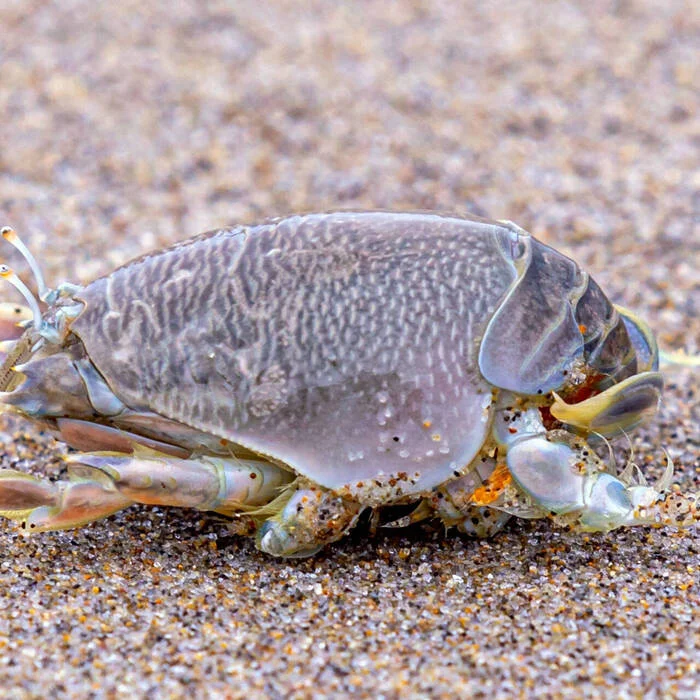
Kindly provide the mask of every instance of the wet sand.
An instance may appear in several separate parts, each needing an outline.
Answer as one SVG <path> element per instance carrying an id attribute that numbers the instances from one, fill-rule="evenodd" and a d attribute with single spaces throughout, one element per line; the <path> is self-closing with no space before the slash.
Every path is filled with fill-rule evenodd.
<path id="1" fill-rule="evenodd" d="M 50 281 L 87 281 L 136 255 L 210 228 L 295 212 L 342 208 L 433 209 L 508 218 L 579 260 L 617 302 L 639 311 L 655 328 L 663 348 L 700 351 L 698 44 L 700 13 L 697 3 L 674 0 L 582 3 L 312 2 L 124 2 L 109 4 L 12 0 L 0 6 L 0 224 L 11 223 L 37 253 Z M 225 523 L 192 511 L 135 507 L 81 530 L 22 537 L 10 524 L 0 524 L 0 686 L 3 697 L 309 697 L 323 695 L 367 697 L 700 697 L 700 533 L 638 530 L 591 536 L 563 534 L 547 523 L 514 522 L 493 541 L 475 541 L 421 530 L 344 540 L 310 561 L 279 562 L 256 552 L 250 542 L 228 535 Z M 650 476 L 659 476 L 665 447 L 677 464 L 677 482 L 685 489 L 700 489 L 698 371 L 670 369 L 660 416 L 631 438 L 636 460 Z M 18 418 L 0 418 L 4 449 L 2 466 L 55 475 L 65 448 Z M 23 271 L 14 252 L 2 255 Z M 8 287 L 1 300 L 16 299 Z"/>

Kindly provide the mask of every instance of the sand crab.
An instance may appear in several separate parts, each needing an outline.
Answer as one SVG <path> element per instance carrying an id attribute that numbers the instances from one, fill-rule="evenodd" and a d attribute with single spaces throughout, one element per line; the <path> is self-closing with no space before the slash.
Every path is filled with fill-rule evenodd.
<path id="1" fill-rule="evenodd" d="M 378 512 L 387 505 L 414 504 L 401 523 L 434 516 L 464 532 L 482 536 L 497 531 L 510 516 L 551 518 L 556 524 L 591 532 L 642 524 L 688 526 L 700 521 L 697 495 L 667 494 L 672 467 L 657 486 L 648 486 L 635 467 L 616 473 L 585 442 L 592 435 L 609 437 L 631 429 L 656 411 L 662 387 L 656 342 L 648 327 L 630 311 L 614 306 L 579 265 L 510 223 L 418 213 L 345 212 L 290 217 L 262 224 L 216 230 L 136 260 L 87 285 L 47 288 L 32 256 L 9 227 L 2 235 L 24 253 L 37 279 L 39 302 L 7 266 L 0 270 L 24 295 L 33 313 L 20 337 L 5 342 L 7 355 L 0 371 L 0 405 L 45 424 L 78 452 L 68 457 L 68 480 L 54 482 L 11 470 L 0 471 L 0 512 L 31 531 L 73 528 L 137 503 L 190 507 L 216 512 L 249 524 L 259 549 L 277 556 L 307 556 L 343 536 L 367 509 Z M 1 330 L 11 339 L 16 311 L 6 310 Z"/>

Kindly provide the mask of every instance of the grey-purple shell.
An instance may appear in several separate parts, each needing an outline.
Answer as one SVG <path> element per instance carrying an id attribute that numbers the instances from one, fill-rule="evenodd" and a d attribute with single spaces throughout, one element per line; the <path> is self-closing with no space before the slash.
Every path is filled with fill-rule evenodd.
<path id="1" fill-rule="evenodd" d="M 343 490 L 365 501 L 389 500 L 429 490 L 468 465 L 481 449 L 491 422 L 494 385 L 532 395 L 561 384 L 560 370 L 580 351 L 583 340 L 565 300 L 567 290 L 579 284 L 580 273 L 575 263 L 547 248 L 513 225 L 427 214 L 337 213 L 293 217 L 258 226 L 217 230 L 135 261 L 88 285 L 79 296 L 88 306 L 72 325 L 94 364 L 118 397 L 131 408 L 148 410 L 265 455 L 328 488 Z"/>

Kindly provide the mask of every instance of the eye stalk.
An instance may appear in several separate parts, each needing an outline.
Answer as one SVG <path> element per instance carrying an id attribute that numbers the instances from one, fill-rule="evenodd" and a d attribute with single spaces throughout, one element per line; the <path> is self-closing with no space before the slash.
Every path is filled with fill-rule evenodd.
<path id="1" fill-rule="evenodd" d="M 0 234 L 3 238 L 17 249 L 27 262 L 34 276 L 39 297 L 44 302 L 51 292 L 46 285 L 40 267 L 31 252 L 11 227 L 7 227 L 0 228 Z"/>
<path id="2" fill-rule="evenodd" d="M 19 251 L 29 266 L 34 277 L 40 300 L 45 302 L 51 293 L 45 283 L 43 275 L 35 258 L 13 229 L 8 226 L 0 228 L 0 235 L 9 243 Z M 43 320 L 42 313 L 37 299 L 26 285 L 10 267 L 4 264 L 0 264 L 0 277 L 8 282 L 18 290 L 27 303 L 32 314 L 32 325 L 37 332 L 41 332 L 45 324 Z"/>
<path id="3" fill-rule="evenodd" d="M 4 264 L 0 264 L 0 278 L 4 279 L 14 286 L 24 298 L 32 315 L 31 326 L 36 334 L 50 343 L 61 343 L 66 331 L 67 322 L 77 317 L 84 307 L 83 303 L 73 298 L 76 293 L 81 290 L 80 286 L 63 282 L 54 289 L 47 287 L 37 261 L 13 229 L 7 226 L 0 228 L 0 235 L 20 252 L 31 269 L 39 295 L 38 299 L 12 269 Z M 40 302 L 48 306 L 48 310 L 42 314 Z M 27 320 L 18 325 L 26 328 L 30 326 Z"/>

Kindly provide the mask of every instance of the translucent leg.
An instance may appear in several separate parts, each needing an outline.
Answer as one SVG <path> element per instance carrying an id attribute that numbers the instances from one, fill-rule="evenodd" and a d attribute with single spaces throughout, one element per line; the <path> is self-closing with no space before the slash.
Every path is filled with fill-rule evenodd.
<path id="1" fill-rule="evenodd" d="M 132 504 L 133 501 L 121 494 L 111 485 L 97 481 L 74 479 L 67 481 L 52 482 L 47 479 L 40 479 L 12 470 L 2 470 L 0 474 L 0 515 L 20 522 L 23 529 L 35 531 L 70 529 L 107 516 Z"/>
<path id="2" fill-rule="evenodd" d="M 362 509 L 359 504 L 345 500 L 328 491 L 318 488 L 301 488 L 296 491 L 278 514 L 264 522 L 258 531 L 256 541 L 257 547 L 262 551 L 279 557 L 308 557 L 316 553 L 325 545 L 336 541 L 342 537 L 353 527 Z"/>
<path id="3" fill-rule="evenodd" d="M 541 517 L 552 516 L 555 521 L 581 531 L 607 531 L 620 527 L 640 525 L 690 527 L 700 524 L 700 494 L 667 493 L 672 478 L 673 468 L 670 460 L 665 474 L 656 486 L 648 486 L 638 469 L 631 466 L 616 476 L 611 474 L 584 441 L 557 430 L 546 434 L 520 440 L 510 447 L 507 456 L 508 467 L 520 493 L 520 498 L 513 499 L 513 507 L 517 509 L 530 505 L 533 512 L 529 517 Z"/>
<path id="4" fill-rule="evenodd" d="M 294 479 L 293 475 L 273 465 L 260 461 L 207 457 L 180 459 L 164 456 L 123 456 L 97 453 L 79 455 L 69 458 L 69 480 L 56 482 L 37 478 L 12 470 L 0 471 L 0 514 L 21 522 L 26 529 L 40 531 L 73 528 L 109 515 L 134 503 L 188 507 L 219 512 L 227 515 L 267 503 L 278 495 L 279 489 Z"/>
<path id="5" fill-rule="evenodd" d="M 503 465 L 497 466 L 494 460 L 486 460 L 466 475 L 449 482 L 436 492 L 431 500 L 433 507 L 439 516 L 448 527 L 455 527 L 461 532 L 474 537 L 483 538 L 492 536 L 500 531 L 510 519 L 511 515 L 497 508 L 507 487 L 512 481 L 509 472 Z"/>

